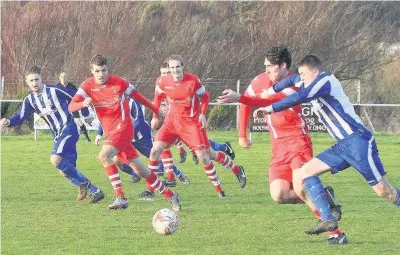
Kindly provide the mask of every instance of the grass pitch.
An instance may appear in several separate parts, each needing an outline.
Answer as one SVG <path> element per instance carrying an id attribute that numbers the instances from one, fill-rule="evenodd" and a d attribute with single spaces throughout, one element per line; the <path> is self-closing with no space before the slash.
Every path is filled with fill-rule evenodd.
<path id="1" fill-rule="evenodd" d="M 183 210 L 179 213 L 180 221 L 179 229 L 172 236 L 163 236 L 155 233 L 151 224 L 152 215 L 159 209 L 169 207 L 169 203 L 158 194 L 155 202 L 138 201 L 137 196 L 144 188 L 144 182 L 132 184 L 126 174 L 122 173 L 122 179 L 129 202 L 128 210 L 111 211 L 106 208 L 113 199 L 112 188 L 97 158 L 99 147 L 87 143 L 82 138 L 78 145 L 78 168 L 106 193 L 106 198 L 97 204 L 89 204 L 85 201 L 75 202 L 77 189 L 59 175 L 49 162 L 49 156 L 52 146 L 51 135 L 40 133 L 38 141 L 33 141 L 33 136 L 3 136 L 1 152 L 1 254 L 8 254 L 214 254 L 400 254 L 400 209 L 379 199 L 372 191 L 364 179 L 352 168 L 333 176 L 327 173 L 322 178 L 324 184 L 333 186 L 344 213 L 340 227 L 349 237 L 349 244 L 344 246 L 329 246 L 325 244 L 326 234 L 311 236 L 304 234 L 303 229 L 315 224 L 316 220 L 305 205 L 277 205 L 270 199 L 267 172 L 270 155 L 269 134 L 254 134 L 254 146 L 247 151 L 238 146 L 236 132 L 210 132 L 210 137 L 221 142 L 231 140 L 237 155 L 235 162 L 244 166 L 248 177 L 248 183 L 244 190 L 240 189 L 235 176 L 229 171 L 218 166 L 217 170 L 222 181 L 222 186 L 229 198 L 223 201 L 217 197 L 202 168 L 194 165 L 189 154 L 186 162 L 177 166 L 192 180 L 190 185 L 178 184 L 175 189 L 179 192 Z M 390 182 L 400 188 L 400 135 L 376 135 L 377 144 Z M 312 134 L 315 154 L 333 144 L 333 140 L 326 134 Z"/>

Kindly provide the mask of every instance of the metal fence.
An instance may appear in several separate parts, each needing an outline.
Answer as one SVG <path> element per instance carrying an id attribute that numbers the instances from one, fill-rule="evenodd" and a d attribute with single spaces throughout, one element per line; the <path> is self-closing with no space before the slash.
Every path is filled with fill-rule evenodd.
<path id="1" fill-rule="evenodd" d="M 359 112 L 362 119 L 366 125 L 370 129 L 375 132 L 381 132 L 400 133 L 400 117 L 398 113 L 398 108 L 400 104 L 363 104 L 362 101 L 361 91 L 362 87 L 359 80 L 346 80 L 341 82 L 346 93 L 353 104 L 360 107 Z M 252 79 L 234 80 L 236 79 L 217 79 L 207 78 L 202 80 L 204 85 L 210 93 L 211 97 L 211 101 L 209 109 L 210 114 L 217 105 L 215 101 L 218 95 L 225 89 L 230 89 L 244 93 Z M 239 109 L 238 104 L 227 104 L 219 107 L 220 108 L 216 114 L 217 118 L 212 121 L 212 128 L 219 129 L 237 129 L 238 125 Z M 11 104 L 18 104 L 23 98 L 26 93 L 12 93 L 12 90 L 23 91 L 27 91 L 27 85 L 17 84 L 17 78 L 2 77 L 1 81 L 0 94 L 3 99 L 2 106 L 6 103 Z M 128 79 L 137 86 L 138 90 L 148 98 L 153 98 L 156 77 L 152 78 L 148 78 Z M 78 86 L 86 77 L 73 77 L 69 79 Z M 56 84 L 57 80 L 45 80 L 44 84 Z M 18 98 L 15 97 L 11 98 L 12 94 L 14 95 L 19 94 Z"/>

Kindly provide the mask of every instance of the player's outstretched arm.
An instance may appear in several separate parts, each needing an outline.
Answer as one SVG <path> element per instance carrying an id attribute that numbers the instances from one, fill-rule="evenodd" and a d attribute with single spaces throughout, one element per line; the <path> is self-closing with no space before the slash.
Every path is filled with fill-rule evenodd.
<path id="1" fill-rule="evenodd" d="M 207 125 L 206 116 L 207 111 L 210 100 L 210 95 L 208 91 L 206 91 L 200 95 L 199 96 L 201 100 L 201 108 L 199 118 L 199 122 L 202 123 L 202 128 L 206 128 Z"/>
<path id="2" fill-rule="evenodd" d="M 88 97 L 84 99 L 81 95 L 77 94 L 72 98 L 72 99 L 70 103 L 69 102 L 68 110 L 71 112 L 75 112 L 82 109 L 82 108 L 89 107 L 92 103 L 92 99 L 89 97 Z"/>
<path id="3" fill-rule="evenodd" d="M 139 103 L 143 104 L 145 106 L 153 111 L 153 113 L 157 114 L 158 116 L 159 111 L 159 107 L 158 107 L 145 97 L 138 91 L 137 90 L 133 90 L 131 94 L 130 93 L 130 97 Z"/>
<path id="4" fill-rule="evenodd" d="M 253 145 L 247 135 L 247 129 L 249 121 L 249 119 L 251 111 L 251 107 L 247 105 L 243 104 L 240 104 L 239 115 L 239 145 L 244 148 L 249 148 Z"/>
<path id="5" fill-rule="evenodd" d="M 276 93 L 281 91 L 293 85 L 301 80 L 300 77 L 300 75 L 296 73 L 296 74 L 291 75 L 281 80 L 275 84 L 270 88 L 271 91 Z M 272 94 L 271 92 L 270 94 Z"/>
<path id="6" fill-rule="evenodd" d="M 210 100 L 210 93 L 207 91 L 205 91 L 202 95 L 198 95 L 201 97 L 201 105 L 202 103 L 201 110 L 201 114 L 206 115 Z"/>
<path id="7" fill-rule="evenodd" d="M 302 103 L 309 102 L 319 97 L 325 96 L 330 94 L 331 86 L 331 81 L 335 82 L 330 79 L 331 73 L 327 72 L 319 75 L 311 84 L 306 87 L 305 88 L 304 83 L 300 88 L 298 92 L 291 95 L 268 107 L 268 112 L 277 112 L 291 107 Z"/>
<path id="8" fill-rule="evenodd" d="M 2 121 L 1 125 L 11 127 L 17 125 L 21 125 L 25 119 L 26 120 L 29 116 L 30 117 L 33 112 L 35 111 L 34 109 L 27 98 L 25 98 L 22 104 L 18 110 L 16 114 L 15 114 L 9 119 L 2 119 Z"/>
<path id="9" fill-rule="evenodd" d="M 222 95 L 219 96 L 217 101 L 221 104 L 223 103 L 227 103 L 240 102 L 240 103 L 254 107 L 261 107 L 269 105 L 273 103 L 272 101 L 268 99 L 264 99 L 248 96 L 242 95 L 230 89 L 229 89 L 222 91 Z"/>

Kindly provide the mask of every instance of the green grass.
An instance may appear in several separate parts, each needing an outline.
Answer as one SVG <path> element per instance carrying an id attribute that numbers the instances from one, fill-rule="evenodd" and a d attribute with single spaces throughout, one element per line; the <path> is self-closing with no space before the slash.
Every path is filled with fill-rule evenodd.
<path id="1" fill-rule="evenodd" d="M 230 198 L 221 201 L 215 194 L 201 167 L 193 165 L 190 157 L 179 167 L 190 177 L 191 185 L 179 185 L 175 188 L 180 194 L 183 210 L 179 213 L 180 227 L 172 236 L 163 236 L 155 233 L 151 224 L 152 215 L 159 209 L 169 207 L 169 203 L 158 195 L 155 202 L 138 201 L 137 196 L 144 188 L 143 182 L 131 184 L 127 175 L 122 175 L 124 186 L 130 203 L 128 210 L 110 211 L 106 208 L 113 198 L 112 189 L 103 169 L 97 160 L 98 147 L 81 139 L 78 145 L 79 153 L 78 166 L 92 181 L 105 191 L 107 197 L 97 205 L 84 202 L 75 202 L 77 190 L 58 174 L 49 162 L 49 153 L 52 147 L 52 137 L 40 133 L 38 141 L 33 141 L 33 136 L 2 136 L 1 203 L 2 207 L 1 228 L 1 254 L 191 254 L 382 254 L 400 254 L 399 240 L 400 218 L 399 209 L 381 200 L 373 193 L 364 179 L 352 168 L 334 176 L 327 174 L 322 177 L 324 183 L 334 186 L 338 200 L 342 203 L 344 215 L 339 227 L 348 235 L 350 244 L 343 246 L 328 246 L 324 243 L 327 235 L 307 236 L 302 230 L 315 224 L 316 220 L 305 205 L 277 205 L 270 199 L 267 172 L 270 154 L 269 134 L 254 134 L 254 147 L 248 151 L 237 146 L 237 134 L 233 132 L 210 132 L 210 137 L 218 141 L 232 140 L 236 150 L 237 162 L 246 167 L 248 183 L 244 191 L 240 190 L 235 177 L 227 170 L 217 167 L 225 190 Z M 390 135 L 377 135 L 376 138 L 382 159 L 392 184 L 400 188 L 400 136 Z M 327 134 L 315 134 L 313 138 L 315 154 L 334 143 Z"/>

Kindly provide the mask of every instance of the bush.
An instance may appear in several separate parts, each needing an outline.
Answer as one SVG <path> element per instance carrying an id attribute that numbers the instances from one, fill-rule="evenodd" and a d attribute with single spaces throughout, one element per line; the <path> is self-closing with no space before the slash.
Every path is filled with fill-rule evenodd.
<path id="1" fill-rule="evenodd" d="M 226 130 L 236 128 L 235 126 L 236 120 L 236 106 L 225 106 L 219 105 L 214 107 L 213 107 L 210 111 L 208 115 L 208 129 L 211 130 L 219 129 Z"/>

